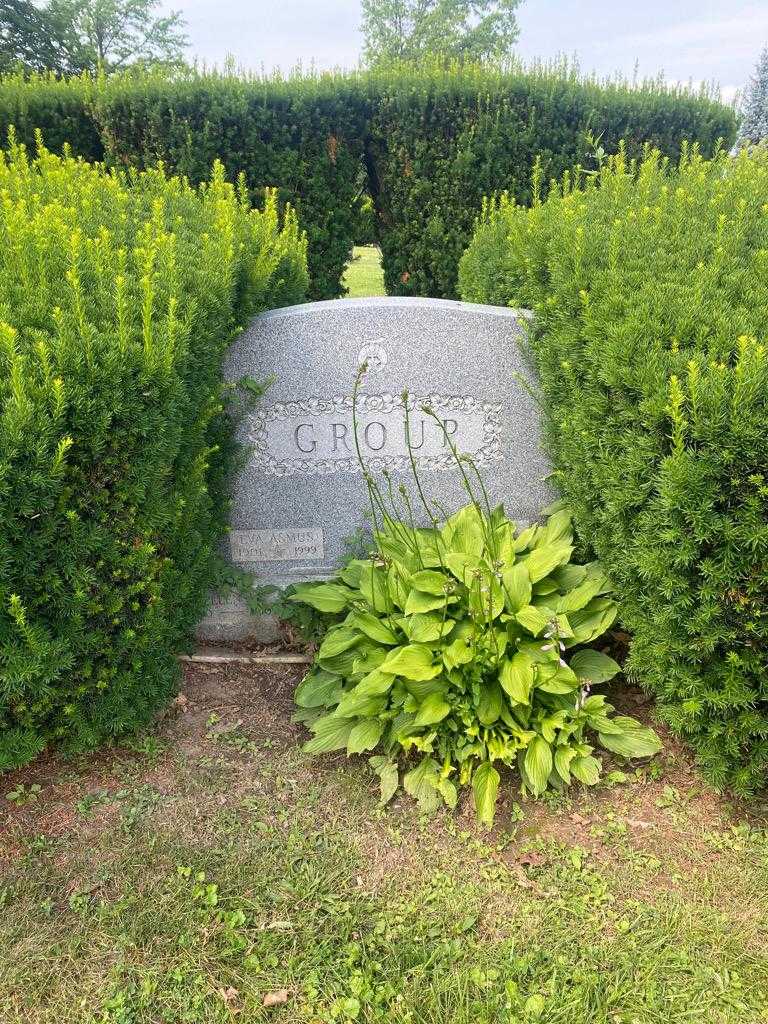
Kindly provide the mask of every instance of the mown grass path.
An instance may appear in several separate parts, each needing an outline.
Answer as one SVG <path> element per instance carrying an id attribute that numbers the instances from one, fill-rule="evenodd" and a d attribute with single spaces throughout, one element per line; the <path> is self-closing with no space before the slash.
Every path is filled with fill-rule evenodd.
<path id="1" fill-rule="evenodd" d="M 654 763 L 636 773 L 615 764 L 606 784 L 543 803 L 521 803 L 509 780 L 495 831 L 481 833 L 467 804 L 431 820 L 421 819 L 406 798 L 381 811 L 363 758 L 309 758 L 300 752 L 301 729 L 290 722 L 291 694 L 300 670 L 189 666 L 183 694 L 156 730 L 125 747 L 70 761 L 51 758 L 4 780 L 0 849 L 0 1020 L 5 1024 L 213 1024 L 272 1021 L 288 1024 L 361 1021 L 394 1024 L 757 1024 L 768 1019 L 768 836 L 764 821 L 710 792 L 674 744 Z"/>
<path id="2" fill-rule="evenodd" d="M 354 246 L 351 260 L 346 269 L 343 279 L 343 286 L 348 289 L 347 297 L 351 298 L 377 296 L 386 296 L 380 250 L 376 245 Z"/>

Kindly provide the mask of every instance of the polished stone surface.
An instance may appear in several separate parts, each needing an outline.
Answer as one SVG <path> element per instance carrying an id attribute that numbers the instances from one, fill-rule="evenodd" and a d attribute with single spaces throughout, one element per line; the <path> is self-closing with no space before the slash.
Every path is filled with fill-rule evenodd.
<path id="1" fill-rule="evenodd" d="M 278 586 L 331 575 L 366 524 L 367 498 L 354 438 L 352 396 L 356 372 L 363 361 L 367 366 L 356 404 L 357 443 L 368 470 L 384 483 L 383 470 L 389 471 L 395 492 L 402 483 L 415 495 L 405 434 L 403 390 L 408 392 L 411 444 L 424 491 L 450 513 L 466 503 L 467 497 L 445 435 L 477 464 L 493 502 L 503 502 L 512 519 L 530 521 L 554 496 L 545 478 L 551 469 L 541 449 L 538 408 L 528 389 L 534 381 L 524 348 L 526 312 L 450 301 L 391 297 L 320 302 L 271 311 L 257 318 L 231 347 L 224 366 L 225 380 L 236 383 L 244 377 L 275 380 L 261 401 L 240 423 L 238 434 L 248 459 L 235 484 L 227 552 L 233 563 Z M 271 623 L 251 620 L 243 603 L 233 598 L 212 610 L 201 627 L 201 638 L 227 642 L 252 632 L 266 638 Z M 427 405 L 445 426 L 422 410 Z"/>

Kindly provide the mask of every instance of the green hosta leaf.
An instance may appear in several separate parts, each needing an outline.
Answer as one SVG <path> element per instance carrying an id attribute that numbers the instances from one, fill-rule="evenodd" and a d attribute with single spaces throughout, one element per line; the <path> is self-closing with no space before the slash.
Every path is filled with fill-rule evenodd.
<path id="1" fill-rule="evenodd" d="M 484 544 L 484 534 L 482 518 L 475 505 L 469 504 L 448 519 L 442 530 L 443 537 L 446 541 L 446 545 L 450 550 L 476 556 L 482 555 Z"/>
<path id="2" fill-rule="evenodd" d="M 450 582 L 448 578 L 442 573 L 431 569 L 427 569 L 412 574 L 410 581 L 410 585 L 421 592 L 437 595 L 442 595 L 446 593 L 446 587 Z"/>
<path id="3" fill-rule="evenodd" d="M 570 771 L 570 764 L 576 755 L 576 751 L 570 747 L 561 745 L 554 748 L 554 766 L 556 771 L 560 777 L 565 783 L 569 784 L 571 780 Z"/>
<path id="4" fill-rule="evenodd" d="M 407 615 L 429 612 L 439 608 L 445 608 L 449 603 L 449 599 L 448 595 L 434 595 L 415 590 L 411 590 L 406 601 L 404 610 Z"/>
<path id="5" fill-rule="evenodd" d="M 569 509 L 561 509 L 551 515 L 545 525 L 541 528 L 540 541 L 542 545 L 566 544 L 570 545 L 572 541 L 571 515 Z"/>
<path id="6" fill-rule="evenodd" d="M 426 567 L 436 567 L 441 565 L 441 553 L 444 547 L 441 537 L 441 532 L 430 528 L 417 529 L 414 533 L 415 539 L 418 546 L 420 560 L 422 565 Z"/>
<path id="7" fill-rule="evenodd" d="M 491 621 L 500 615 L 504 607 L 504 595 L 499 581 L 486 569 L 480 576 L 472 581 L 469 593 L 469 609 L 473 618 L 486 621 Z"/>
<path id="8" fill-rule="evenodd" d="M 553 766 L 553 759 L 551 746 L 542 736 L 536 736 L 527 747 L 524 760 L 526 773 L 531 789 L 536 796 L 544 792 Z"/>
<path id="9" fill-rule="evenodd" d="M 541 527 L 537 524 L 532 524 L 518 535 L 515 539 L 514 544 L 515 552 L 520 553 L 529 549 L 535 545 L 541 531 Z"/>
<path id="10" fill-rule="evenodd" d="M 386 723 L 378 719 L 364 719 L 353 727 L 349 735 L 347 743 L 347 754 L 351 755 L 374 749 L 382 736 Z"/>
<path id="11" fill-rule="evenodd" d="M 587 579 L 599 579 L 602 588 L 598 591 L 598 595 L 607 595 L 612 592 L 613 587 L 602 568 L 600 561 L 595 561 L 585 566 Z"/>
<path id="12" fill-rule="evenodd" d="M 608 734 L 621 735 L 623 732 L 622 726 L 616 724 L 616 720 L 609 717 L 606 712 L 598 712 L 587 715 L 587 723 L 589 727 L 600 734 Z"/>
<path id="13" fill-rule="evenodd" d="M 621 733 L 612 733 L 599 732 L 599 739 L 602 746 L 611 751 L 625 757 L 651 757 L 660 751 L 662 747 L 660 739 L 652 729 L 643 726 L 634 719 L 624 716 L 618 716 L 610 720 L 614 726 L 622 729 Z"/>
<path id="14" fill-rule="evenodd" d="M 383 806 L 390 801 L 397 791 L 399 784 L 399 776 L 397 763 L 390 760 L 383 756 L 377 756 L 369 758 L 369 763 L 380 779 L 380 802 Z"/>
<path id="15" fill-rule="evenodd" d="M 588 571 L 586 566 L 568 564 L 560 567 L 554 570 L 551 575 L 551 579 L 556 583 L 561 592 L 566 593 L 578 587 L 584 582 L 588 575 Z"/>
<path id="16" fill-rule="evenodd" d="M 499 680 L 502 687 L 514 703 L 525 704 L 529 702 L 530 693 L 534 679 L 534 671 L 532 659 L 524 652 L 518 652 L 510 659 L 506 659 L 502 664 Z"/>
<path id="17" fill-rule="evenodd" d="M 598 597 L 593 599 L 587 607 L 579 611 L 573 612 L 569 617 L 570 623 L 574 633 L 574 638 L 565 644 L 571 646 L 577 643 L 582 644 L 589 643 L 601 636 L 612 624 L 619 612 L 616 604 L 610 597 Z"/>
<path id="18" fill-rule="evenodd" d="M 516 558 L 514 542 L 514 524 L 505 520 L 498 525 L 494 531 L 495 537 L 497 557 L 503 568 L 507 569 L 511 568 Z"/>
<path id="19" fill-rule="evenodd" d="M 341 680 L 337 675 L 318 669 L 313 669 L 304 679 L 297 688 L 294 699 L 297 705 L 304 708 L 314 708 L 331 705 L 334 693 L 341 687 Z"/>
<path id="20" fill-rule="evenodd" d="M 388 747 L 395 743 L 400 743 L 402 737 L 407 735 L 413 720 L 413 715 L 407 712 L 402 712 L 394 718 L 390 724 L 390 729 L 387 741 Z"/>
<path id="21" fill-rule="evenodd" d="M 386 705 L 386 701 L 381 697 L 358 691 L 356 686 L 343 696 L 333 714 L 337 718 L 373 717 L 381 713 Z"/>
<path id="22" fill-rule="evenodd" d="M 440 778 L 437 764 L 432 757 L 427 756 L 423 758 L 419 765 L 404 775 L 403 782 L 404 788 L 418 803 L 421 810 L 427 813 L 432 813 L 438 808 L 440 796 L 439 791 L 439 784 Z"/>
<path id="23" fill-rule="evenodd" d="M 603 653 L 591 649 L 579 651 L 570 658 L 570 666 L 580 679 L 595 684 L 603 683 L 613 678 L 621 669 L 617 662 Z"/>
<path id="24" fill-rule="evenodd" d="M 354 597 L 354 592 L 349 587 L 335 583 L 307 583 L 295 585 L 294 593 L 290 595 L 289 601 L 307 604 L 324 613 L 337 613 L 345 609 Z"/>
<path id="25" fill-rule="evenodd" d="M 388 648 L 365 639 L 361 644 L 350 650 L 356 656 L 353 662 L 353 674 L 365 674 L 380 666 L 386 656 Z"/>
<path id="26" fill-rule="evenodd" d="M 526 567 L 531 582 L 535 583 L 547 576 L 552 570 L 568 561 L 574 548 L 569 544 L 556 543 L 558 544 L 545 544 L 532 550 L 523 563 Z"/>
<path id="27" fill-rule="evenodd" d="M 582 584 L 557 600 L 555 610 L 559 613 L 570 613 L 584 609 L 594 597 L 602 591 L 604 584 L 604 578 L 599 575 L 588 576 Z"/>
<path id="28" fill-rule="evenodd" d="M 318 651 L 318 659 L 325 659 L 333 657 L 352 647 L 361 641 L 361 634 L 347 625 L 342 625 L 328 631 Z"/>
<path id="29" fill-rule="evenodd" d="M 311 726 L 314 737 L 304 745 L 303 750 L 308 753 L 317 754 L 343 749 L 347 745 L 348 739 L 354 725 L 352 720 L 340 718 L 334 716 L 321 717 Z"/>
<path id="30" fill-rule="evenodd" d="M 571 637 L 574 635 L 567 617 L 563 614 L 557 614 L 556 617 L 558 637 L 564 640 Z"/>
<path id="31" fill-rule="evenodd" d="M 312 724 L 320 718 L 328 708 L 327 706 L 321 707 L 308 708 L 298 707 L 291 717 L 291 722 L 305 724 L 307 728 L 311 728 Z M 332 705 L 336 701 L 330 701 Z"/>
<path id="32" fill-rule="evenodd" d="M 445 619 L 440 613 L 424 613 L 404 617 L 398 620 L 398 624 L 409 639 L 415 643 L 426 643 L 438 640 L 449 634 L 455 626 L 455 621 L 451 619 Z"/>
<path id="33" fill-rule="evenodd" d="M 404 611 L 411 588 L 409 582 L 411 574 L 400 564 L 394 561 L 387 572 L 387 584 L 389 593 L 392 600 L 399 608 Z"/>
<path id="34" fill-rule="evenodd" d="M 493 635 L 494 639 L 492 643 L 492 649 L 500 657 L 504 654 L 509 643 L 509 636 L 507 630 L 504 626 L 500 626 L 496 625 L 493 630 Z"/>
<path id="35" fill-rule="evenodd" d="M 579 686 L 579 682 L 578 678 L 571 668 L 564 666 L 558 666 L 554 674 L 548 675 L 539 682 L 535 683 L 538 689 L 546 693 L 561 695 L 571 693 Z"/>
<path id="36" fill-rule="evenodd" d="M 562 510 L 568 508 L 568 504 L 566 499 L 562 497 L 559 497 L 549 505 L 542 510 L 541 513 L 542 517 L 549 517 Z"/>
<path id="37" fill-rule="evenodd" d="M 444 679 L 438 677 L 428 680 L 403 680 L 403 683 L 408 693 L 412 694 L 418 702 L 423 701 L 428 695 L 436 693 L 444 695 L 446 691 L 446 683 Z"/>
<path id="38" fill-rule="evenodd" d="M 498 720 L 504 705 L 503 691 L 496 681 L 480 684 L 480 699 L 477 706 L 478 718 L 483 725 L 489 726 Z"/>
<path id="39" fill-rule="evenodd" d="M 567 717 L 567 712 L 562 709 L 548 715 L 540 718 L 537 727 L 545 740 L 551 744 L 554 743 L 557 731 L 564 725 Z"/>
<path id="40" fill-rule="evenodd" d="M 489 828 L 493 823 L 500 780 L 499 773 L 490 762 L 484 761 L 476 769 L 473 776 L 472 782 L 476 814 L 479 822 Z"/>
<path id="41" fill-rule="evenodd" d="M 532 594 L 537 597 L 547 596 L 558 591 L 557 585 L 551 577 L 544 577 L 546 578 L 533 585 L 532 590 Z"/>
<path id="42" fill-rule="evenodd" d="M 415 549 L 416 541 L 413 531 L 403 524 L 399 524 L 396 532 L 390 527 L 373 533 L 374 540 L 378 551 L 390 558 L 403 563 L 410 564 L 415 557 Z"/>
<path id="43" fill-rule="evenodd" d="M 352 614 L 352 622 L 357 629 L 373 640 L 386 645 L 395 645 L 399 643 L 397 636 L 388 624 L 372 613 L 359 611 Z"/>
<path id="44" fill-rule="evenodd" d="M 578 756 L 572 759 L 569 766 L 572 775 L 579 781 L 587 785 L 595 785 L 599 780 L 601 765 L 599 761 L 591 755 L 585 756 Z"/>
<path id="45" fill-rule="evenodd" d="M 378 614 L 391 613 L 394 607 L 392 595 L 389 590 L 387 573 L 381 568 L 367 561 L 361 568 L 359 590 L 371 610 Z"/>
<path id="46" fill-rule="evenodd" d="M 582 705 L 582 710 L 586 713 L 592 715 L 599 713 L 608 713 L 614 710 L 612 706 L 608 704 L 605 695 L 593 693 L 585 699 Z"/>
<path id="47" fill-rule="evenodd" d="M 532 605 L 528 605 L 516 613 L 515 617 L 518 623 L 523 626 L 526 630 L 536 636 L 542 633 L 549 623 L 553 615 L 550 609 L 539 608 Z"/>
<path id="48" fill-rule="evenodd" d="M 370 657 L 375 661 L 378 653 L 385 650 L 365 637 L 360 637 L 360 641 L 349 648 L 331 657 L 318 657 L 318 662 L 324 670 L 346 677 L 356 671 L 355 665 L 359 662 L 364 662 Z M 376 665 L 371 664 L 371 666 L 363 671 L 368 671 Z"/>
<path id="49" fill-rule="evenodd" d="M 358 559 L 351 559 L 338 574 L 340 579 L 353 589 L 359 589 L 360 582 L 363 568 L 367 564 L 367 561 Z"/>
<path id="50" fill-rule="evenodd" d="M 400 647 L 390 650 L 381 666 L 381 670 L 387 673 L 415 680 L 426 680 L 434 678 L 442 671 L 441 663 L 435 663 L 432 650 L 428 647 L 416 644 Z"/>
<path id="51" fill-rule="evenodd" d="M 525 563 L 520 562 L 502 574 L 502 583 L 506 601 L 506 607 L 514 614 L 520 611 L 530 603 L 532 592 L 532 586 Z"/>
<path id="52" fill-rule="evenodd" d="M 471 640 L 471 636 L 461 636 L 451 642 L 443 651 L 443 660 L 446 667 L 449 671 L 460 665 L 467 664 L 473 660 L 474 654 L 474 649 Z"/>
<path id="53" fill-rule="evenodd" d="M 474 571 L 478 569 L 481 563 L 481 559 L 477 556 L 463 552 L 451 551 L 446 554 L 443 559 L 446 566 L 450 571 L 459 581 L 468 586 L 471 582 Z"/>
<path id="54" fill-rule="evenodd" d="M 518 641 L 518 649 L 528 655 L 535 664 L 548 666 L 549 673 L 553 675 L 560 663 L 560 656 L 559 647 L 551 641 L 543 639 L 529 641 L 523 640 Z"/>
<path id="55" fill-rule="evenodd" d="M 374 669 L 361 679 L 355 688 L 355 692 L 361 695 L 376 696 L 382 695 L 390 690 L 394 682 L 395 676 L 384 672 L 378 669 Z"/>
<path id="56" fill-rule="evenodd" d="M 436 724 L 446 717 L 451 712 L 451 707 L 446 701 L 442 692 L 435 692 L 427 695 L 421 703 L 418 709 L 413 722 L 413 727 L 419 727 Z"/>

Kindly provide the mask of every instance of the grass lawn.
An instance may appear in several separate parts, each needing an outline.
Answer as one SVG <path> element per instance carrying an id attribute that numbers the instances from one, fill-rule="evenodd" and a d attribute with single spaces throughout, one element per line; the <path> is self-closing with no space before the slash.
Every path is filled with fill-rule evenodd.
<path id="1" fill-rule="evenodd" d="M 343 279 L 343 286 L 348 289 L 348 298 L 376 296 L 382 296 L 386 295 L 384 284 L 383 270 L 381 264 L 381 252 L 377 246 L 354 246 L 352 258 L 346 269 Z"/>
<path id="2" fill-rule="evenodd" d="M 390 1022 L 394 1024 L 690 1024 L 757 1024 L 768 1019 L 768 839 L 764 806 L 744 807 L 714 795 L 698 778 L 685 754 L 671 742 L 657 761 L 635 772 L 616 765 L 600 787 L 523 805 L 508 780 L 496 830 L 487 835 L 477 828 L 467 802 L 431 820 L 421 819 L 406 798 L 381 811 L 364 760 L 332 756 L 313 760 L 299 751 L 302 730 L 289 722 L 296 669 L 188 666 L 184 692 L 156 729 L 126 747 L 68 761 L 51 757 L 2 780 L 0 858 L 0 1020 L 5 1024 L 181 1024 L 185 1022 Z M 640 695 L 624 698 L 641 717 L 648 713 Z"/>

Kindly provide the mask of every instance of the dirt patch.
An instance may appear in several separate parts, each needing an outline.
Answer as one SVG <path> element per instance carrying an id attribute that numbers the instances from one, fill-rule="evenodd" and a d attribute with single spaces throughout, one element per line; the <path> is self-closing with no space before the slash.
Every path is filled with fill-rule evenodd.
<path id="1" fill-rule="evenodd" d="M 285 814 L 310 787 L 321 790 L 311 811 L 321 820 L 343 819 L 369 866 L 360 884 L 374 889 L 387 877 L 406 868 L 419 845 L 407 841 L 419 820 L 408 798 L 396 798 L 383 820 L 372 812 L 377 783 L 367 772 L 362 758 L 348 761 L 341 755 L 308 761 L 297 752 L 305 730 L 291 721 L 294 689 L 307 668 L 300 665 L 186 664 L 180 694 L 145 738 L 70 761 L 50 755 L 3 779 L 2 795 L 19 786 L 41 786 L 33 798 L 14 805 L 0 795 L 0 863 L 15 860 L 35 836 L 77 839 L 77 846 L 96 844 L 99 835 L 151 812 L 155 823 L 171 830 L 193 824 L 201 843 L 214 840 L 215 813 L 254 799 L 272 807 L 275 815 Z M 648 871 L 649 885 L 677 886 L 680 879 L 707 871 L 714 861 L 729 854 L 714 838 L 744 822 L 759 823 L 754 811 L 715 793 L 702 782 L 687 750 L 660 728 L 665 745 L 662 757 L 636 771 L 603 754 L 607 772 L 619 772 L 613 785 L 578 787 L 560 797 L 523 802 L 511 772 L 503 781 L 496 830 L 482 842 L 504 845 L 495 857 L 525 878 L 535 874 L 547 847 L 580 847 L 586 855 L 617 868 L 640 857 L 659 869 Z M 453 844 L 457 829 L 479 836 L 470 797 L 464 796 L 455 815 L 439 815 L 430 829 L 430 844 Z M 625 688 L 609 697 L 621 710 L 649 722 L 653 707 L 640 691 Z"/>
<path id="2" fill-rule="evenodd" d="M 180 694 L 167 715 L 162 732 L 169 741 L 193 746 L 205 730 L 206 723 L 214 716 L 227 723 L 240 722 L 242 726 L 279 742 L 281 746 L 294 741 L 300 730 L 290 720 L 294 709 L 293 694 L 298 683 L 306 672 L 307 666 L 274 664 L 267 665 L 231 664 L 211 666 L 189 663 L 184 666 L 184 679 Z"/>

